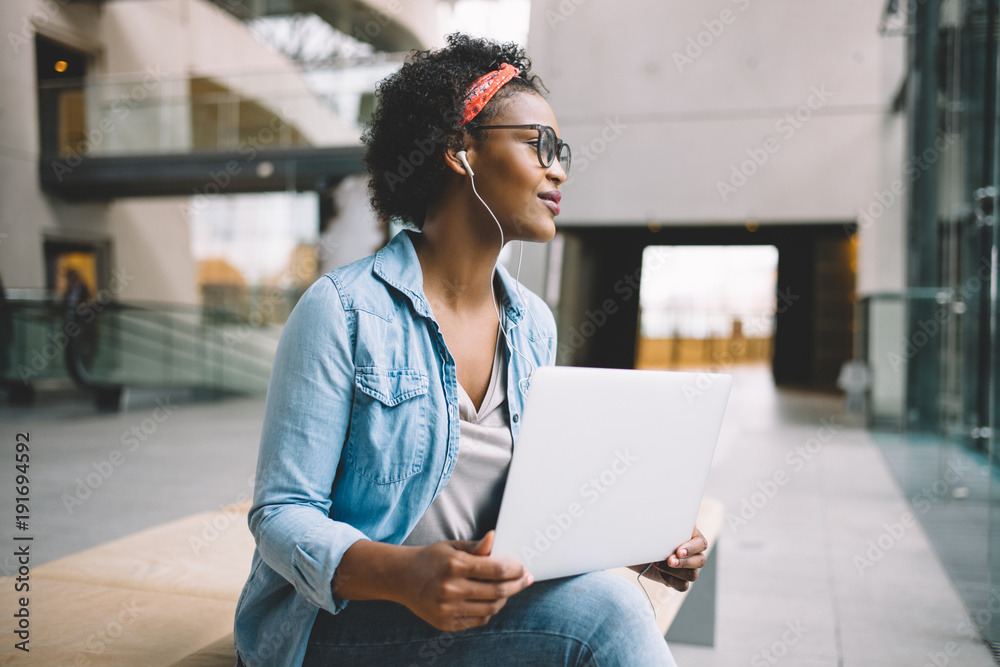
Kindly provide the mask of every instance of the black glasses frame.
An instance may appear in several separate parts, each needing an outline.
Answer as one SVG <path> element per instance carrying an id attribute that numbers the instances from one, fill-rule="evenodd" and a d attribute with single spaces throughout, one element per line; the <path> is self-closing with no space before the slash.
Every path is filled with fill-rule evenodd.
<path id="1" fill-rule="evenodd" d="M 539 162 L 542 167 L 549 168 L 557 158 L 568 176 L 572 159 L 570 146 L 556 136 L 554 129 L 550 126 L 539 124 L 521 124 L 519 125 L 485 125 L 469 128 L 470 130 L 491 129 L 533 129 L 538 131 L 538 137 L 536 147 L 536 151 Z M 546 131 L 550 134 L 555 147 L 552 153 L 552 158 L 546 162 L 542 154 L 543 135 Z M 563 156 L 565 150 L 565 162 Z"/>

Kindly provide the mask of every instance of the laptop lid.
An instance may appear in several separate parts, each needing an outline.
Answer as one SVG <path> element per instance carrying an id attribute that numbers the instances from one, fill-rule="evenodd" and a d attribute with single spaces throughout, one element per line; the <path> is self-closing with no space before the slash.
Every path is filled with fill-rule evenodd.
<path id="1" fill-rule="evenodd" d="M 515 444 L 501 503 L 491 555 L 522 561 L 537 581 L 598 570 L 663 560 L 692 535 L 731 388 L 732 376 L 722 374 L 567 367 L 541 367 L 532 374 L 518 440 Z"/>

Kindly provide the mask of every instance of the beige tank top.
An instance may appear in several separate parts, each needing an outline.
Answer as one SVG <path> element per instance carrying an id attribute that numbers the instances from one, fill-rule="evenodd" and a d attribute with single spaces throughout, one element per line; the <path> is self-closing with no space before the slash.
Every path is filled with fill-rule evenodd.
<path id="1" fill-rule="evenodd" d="M 499 330 L 489 385 L 484 399 L 477 413 L 471 398 L 458 383 L 458 401 L 460 425 L 458 461 L 448 482 L 402 544 L 409 546 L 421 546 L 444 540 L 477 540 L 495 527 L 512 451 L 512 434 L 510 429 L 506 396 L 507 380 L 505 347 L 502 343 Z"/>

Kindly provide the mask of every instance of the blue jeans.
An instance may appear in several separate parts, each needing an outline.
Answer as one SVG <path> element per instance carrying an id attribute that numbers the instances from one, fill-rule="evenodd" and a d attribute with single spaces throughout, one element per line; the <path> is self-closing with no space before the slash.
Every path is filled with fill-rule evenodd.
<path id="1" fill-rule="evenodd" d="M 509 598 L 505 606 L 486 625 L 457 632 L 439 631 L 402 605 L 386 601 L 352 601 L 335 616 L 321 609 L 310 634 L 304 665 L 378 665 L 388 667 L 412 667 L 490 664 L 494 665 L 676 667 L 664 637 L 660 636 L 648 601 L 634 585 L 612 573 L 600 571 L 582 575 L 538 582 Z"/>

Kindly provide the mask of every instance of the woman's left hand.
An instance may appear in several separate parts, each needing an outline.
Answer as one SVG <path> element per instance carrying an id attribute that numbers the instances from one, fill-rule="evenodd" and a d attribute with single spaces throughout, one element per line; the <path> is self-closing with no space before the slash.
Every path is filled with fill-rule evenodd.
<path id="1" fill-rule="evenodd" d="M 706 557 L 704 553 L 707 548 L 707 541 L 698 528 L 695 527 L 692 538 L 678 547 L 667 559 L 653 563 L 651 568 L 647 571 L 645 576 L 682 592 L 688 590 L 690 583 L 697 580 L 700 569 L 705 565 Z M 629 566 L 633 571 L 642 572 L 649 564 Z"/>

